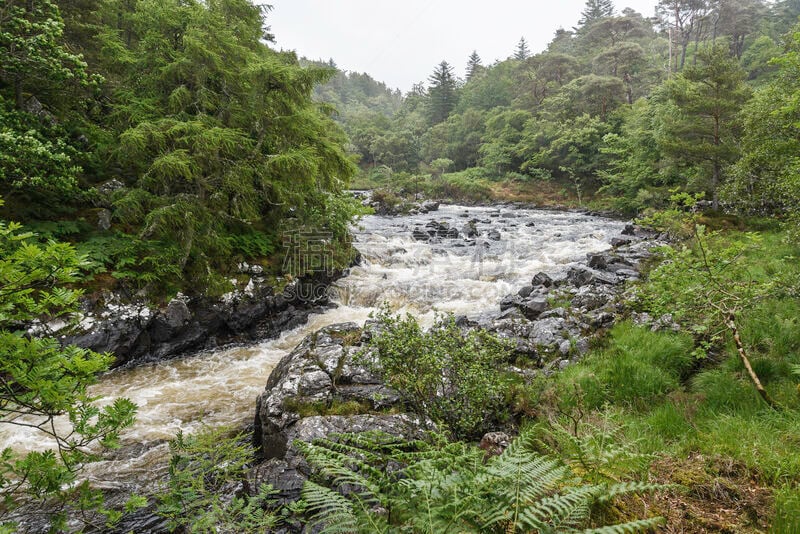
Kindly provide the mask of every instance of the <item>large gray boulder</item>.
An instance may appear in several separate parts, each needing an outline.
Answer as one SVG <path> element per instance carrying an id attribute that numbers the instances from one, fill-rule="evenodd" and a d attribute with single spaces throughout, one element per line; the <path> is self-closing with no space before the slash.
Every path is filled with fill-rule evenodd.
<path id="1" fill-rule="evenodd" d="M 361 356 L 361 328 L 353 322 L 329 326 L 306 337 L 291 353 L 284 357 L 270 375 L 264 392 L 257 400 L 257 409 L 254 426 L 254 441 L 265 459 L 284 457 L 296 433 L 294 426 L 302 420 L 301 411 L 353 401 L 372 411 L 380 411 L 398 402 L 399 396 L 370 371 L 367 364 L 368 355 Z"/>

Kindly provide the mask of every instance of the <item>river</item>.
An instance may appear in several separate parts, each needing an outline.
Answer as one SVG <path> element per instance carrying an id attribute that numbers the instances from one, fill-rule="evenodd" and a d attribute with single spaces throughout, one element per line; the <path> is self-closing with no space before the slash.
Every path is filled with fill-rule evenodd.
<path id="1" fill-rule="evenodd" d="M 309 322 L 274 339 L 251 345 L 200 353 L 188 357 L 112 371 L 104 375 L 90 393 L 103 398 L 128 397 L 140 407 L 136 424 L 123 434 L 124 447 L 116 459 L 94 464 L 88 474 L 97 486 L 127 490 L 139 490 L 165 468 L 166 442 L 179 431 L 192 432 L 204 425 L 242 426 L 253 421 L 255 398 L 262 391 L 272 368 L 308 334 L 329 324 L 352 321 L 364 322 L 377 307 L 385 303 L 394 311 L 411 313 L 429 325 L 438 311 L 473 316 L 496 310 L 502 297 L 524 285 L 539 271 L 557 274 L 589 253 L 606 250 L 624 226 L 621 222 L 577 213 L 500 207 L 443 206 L 437 211 L 422 215 L 399 217 L 367 216 L 354 231 L 355 245 L 363 256 L 363 262 L 331 288 L 337 307 L 310 317 Z M 459 230 L 472 220 L 479 237 L 438 238 L 422 242 L 413 238 L 413 229 L 424 229 L 430 221 L 445 222 Z M 0 435 L 0 446 L 11 446 L 20 451 L 37 449 L 46 444 L 36 432 L 15 428 Z"/>

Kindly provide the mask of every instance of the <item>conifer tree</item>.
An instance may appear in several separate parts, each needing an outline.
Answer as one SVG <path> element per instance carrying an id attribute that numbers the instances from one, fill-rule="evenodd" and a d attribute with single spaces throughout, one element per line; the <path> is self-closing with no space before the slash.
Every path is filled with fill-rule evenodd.
<path id="1" fill-rule="evenodd" d="M 581 14 L 581 18 L 579 22 L 579 28 L 585 28 L 589 26 L 593 23 L 603 18 L 613 16 L 614 14 L 614 6 L 612 0 L 586 0 L 585 7 Z"/>
<path id="2" fill-rule="evenodd" d="M 530 57 L 530 51 L 526 39 L 523 37 L 521 37 L 513 57 L 517 60 L 522 61 Z"/>
<path id="3" fill-rule="evenodd" d="M 431 123 L 436 124 L 445 121 L 456 104 L 457 98 L 457 87 L 456 80 L 453 73 L 453 69 L 447 61 L 442 61 L 436 68 L 433 73 L 429 78 L 430 85 L 428 90 L 429 104 L 429 116 Z"/>
<path id="4" fill-rule="evenodd" d="M 483 68 L 482 61 L 476 50 L 474 50 L 470 56 L 468 60 L 466 71 L 466 77 L 467 81 L 471 80 L 475 76 L 479 70 Z"/>
<path id="5" fill-rule="evenodd" d="M 738 62 L 722 47 L 714 46 L 698 52 L 697 64 L 686 67 L 682 73 L 667 84 L 667 93 L 677 113 L 666 112 L 664 119 L 665 127 L 660 142 L 663 152 L 686 164 L 695 165 L 710 178 L 709 189 L 712 196 L 714 210 L 719 206 L 718 190 L 722 180 L 723 169 L 738 158 L 739 132 L 737 125 L 739 112 L 751 94 L 744 82 L 745 74 Z"/>

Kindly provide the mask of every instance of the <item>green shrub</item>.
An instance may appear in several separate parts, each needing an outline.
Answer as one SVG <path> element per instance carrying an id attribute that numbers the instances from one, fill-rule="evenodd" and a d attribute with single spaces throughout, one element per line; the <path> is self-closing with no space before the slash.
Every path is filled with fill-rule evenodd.
<path id="1" fill-rule="evenodd" d="M 424 331 L 413 317 L 393 317 L 385 308 L 377 315 L 378 333 L 368 343 L 368 347 L 375 350 L 377 361 L 366 359 L 368 352 L 363 353 L 364 357 L 393 389 L 398 391 L 406 405 L 417 413 L 444 425 L 458 438 L 480 437 L 490 426 L 508 418 L 508 408 L 503 398 L 509 386 L 509 378 L 498 369 L 509 359 L 509 349 L 503 342 L 483 331 L 470 330 L 466 335 L 458 328 L 452 315 L 440 317 L 429 331 Z"/>
<path id="2" fill-rule="evenodd" d="M 194 533 L 240 532 L 265 532 L 276 526 L 280 518 L 267 507 L 272 503 L 273 490 L 267 484 L 261 487 L 257 496 L 252 498 L 230 494 L 242 480 L 244 469 L 253 459 L 254 453 L 247 437 L 233 433 L 227 428 L 203 429 L 197 434 L 186 436 L 181 433 L 170 444 L 171 458 L 169 466 L 169 478 L 163 490 L 157 494 L 158 514 L 167 519 L 170 530 Z"/>

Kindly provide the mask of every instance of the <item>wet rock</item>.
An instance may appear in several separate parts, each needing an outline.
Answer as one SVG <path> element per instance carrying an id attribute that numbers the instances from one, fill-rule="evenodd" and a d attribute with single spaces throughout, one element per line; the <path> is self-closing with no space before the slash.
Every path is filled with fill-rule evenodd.
<path id="1" fill-rule="evenodd" d="M 111 229 L 111 224 L 112 214 L 110 210 L 106 209 L 101 209 L 98 214 L 97 226 L 100 230 L 107 231 Z"/>
<path id="2" fill-rule="evenodd" d="M 503 432 L 489 432 L 484 435 L 480 441 L 479 448 L 485 451 L 485 457 L 498 456 L 502 454 L 511 443 L 511 437 L 507 434 Z"/>
<path id="3" fill-rule="evenodd" d="M 422 241 L 426 242 L 431 240 L 431 235 L 427 232 L 419 228 L 415 228 L 412 233 L 413 240 Z"/>
<path id="4" fill-rule="evenodd" d="M 335 434 L 371 432 L 379 431 L 408 440 L 418 439 L 424 436 L 423 423 L 418 417 L 402 414 L 388 414 L 384 415 L 320 416 L 306 417 L 286 428 L 284 450 L 282 455 L 270 458 L 250 470 L 246 475 L 245 490 L 251 495 L 256 495 L 260 486 L 265 483 L 271 484 L 278 493 L 277 498 L 284 503 L 299 499 L 303 484 L 310 474 L 310 466 L 292 444 L 296 441 L 309 442 Z"/>
<path id="5" fill-rule="evenodd" d="M 480 233 L 477 228 L 476 223 L 472 221 L 470 221 L 462 227 L 461 233 L 468 238 L 472 238 L 476 237 L 480 235 Z"/>
<path id="6" fill-rule="evenodd" d="M 540 316 L 545 311 L 546 311 L 549 305 L 546 299 L 541 297 L 537 297 L 526 300 L 519 305 L 520 310 L 525 317 L 530 320 L 534 320 Z"/>
<path id="7" fill-rule="evenodd" d="M 428 200 L 421 203 L 419 208 L 421 213 L 426 213 L 439 210 L 440 203 L 432 200 Z"/>
<path id="8" fill-rule="evenodd" d="M 500 241 L 501 239 L 501 232 L 495 229 L 493 229 L 488 232 L 487 236 L 489 240 L 494 241 Z"/>
<path id="9" fill-rule="evenodd" d="M 590 284 L 604 284 L 615 285 L 620 283 L 620 279 L 615 274 L 601 271 L 582 266 L 577 266 L 569 269 L 567 275 L 567 279 L 573 286 L 578 287 Z"/>
<path id="10" fill-rule="evenodd" d="M 590 268 L 602 270 L 608 268 L 609 258 L 606 254 L 590 253 L 587 256 L 587 263 Z"/>
<path id="11" fill-rule="evenodd" d="M 544 319 L 553 317 L 562 318 L 566 318 L 567 312 L 563 307 L 559 307 L 551 310 L 546 311 L 540 315 L 539 319 Z"/>
<path id="12" fill-rule="evenodd" d="M 115 355 L 113 368 L 133 362 L 156 361 L 203 348 L 212 337 L 220 344 L 256 338 L 263 339 L 275 336 L 283 330 L 303 323 L 311 312 L 317 312 L 328 303 L 327 289 L 331 281 L 343 273 L 322 273 L 300 280 L 288 286 L 282 294 L 274 295 L 271 286 L 250 281 L 244 290 L 235 291 L 217 299 L 180 297 L 172 300 L 164 310 L 152 309 L 144 304 L 120 304 L 114 296 L 104 300 L 83 301 L 84 317 L 77 327 L 58 338 L 64 344 L 71 344 L 101 352 L 109 352 Z"/>
<path id="13" fill-rule="evenodd" d="M 585 286 L 578 289 L 576 294 L 571 301 L 572 305 L 576 308 L 581 308 L 588 311 L 595 310 L 606 305 L 612 300 L 614 293 L 612 290 L 604 286 Z"/>
<path id="14" fill-rule="evenodd" d="M 631 244 L 633 240 L 627 237 L 623 238 L 621 237 L 617 237 L 619 238 L 612 238 L 611 243 L 612 247 L 618 247 Z"/>
<path id="15" fill-rule="evenodd" d="M 524 286 L 519 290 L 518 295 L 522 298 L 528 298 L 534 290 L 533 286 L 529 285 L 528 286 Z"/>
<path id="16" fill-rule="evenodd" d="M 500 300 L 500 308 L 501 312 L 507 310 L 511 308 L 515 308 L 520 309 L 524 303 L 523 298 L 519 295 L 509 295 Z"/>
<path id="17" fill-rule="evenodd" d="M 97 189 L 98 193 L 103 196 L 108 196 L 115 192 L 125 188 L 125 186 L 123 182 L 117 179 L 112 179 L 98 186 Z"/>
<path id="18" fill-rule="evenodd" d="M 627 279 L 634 279 L 638 278 L 640 274 L 637 270 L 628 268 L 626 269 L 619 269 L 614 273 L 619 277 Z"/>
<path id="19" fill-rule="evenodd" d="M 621 233 L 622 235 L 631 236 L 635 235 L 636 227 L 633 223 L 627 223 L 625 227 Z"/>
<path id="20" fill-rule="evenodd" d="M 564 338 L 563 334 L 566 330 L 566 320 L 556 317 L 546 318 L 532 323 L 528 337 L 535 345 L 547 347 L 557 347 Z"/>
<path id="21" fill-rule="evenodd" d="M 397 394 L 385 386 L 356 355 L 360 351 L 359 347 L 346 345 L 345 340 L 357 337 L 362 331 L 355 323 L 346 323 L 327 327 L 305 338 L 291 353 L 284 357 L 270 375 L 264 393 L 258 398 L 254 437 L 256 444 L 261 448 L 264 458 L 283 458 L 291 439 L 290 429 L 300 418 L 297 407 L 316 403 L 325 403 L 354 401 L 368 405 L 373 409 L 381 409 L 398 401 Z"/>
<path id="22" fill-rule="evenodd" d="M 540 272 L 534 276 L 531 283 L 533 287 L 550 287 L 554 285 L 553 279 L 546 273 Z"/>

